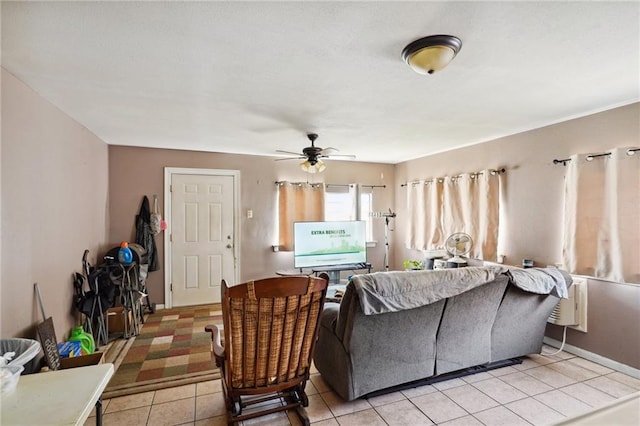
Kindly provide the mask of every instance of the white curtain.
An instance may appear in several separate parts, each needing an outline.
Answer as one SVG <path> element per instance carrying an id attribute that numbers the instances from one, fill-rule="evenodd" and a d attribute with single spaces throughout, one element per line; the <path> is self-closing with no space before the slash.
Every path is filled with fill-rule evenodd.
<path id="1" fill-rule="evenodd" d="M 423 250 L 443 248 L 447 237 L 456 232 L 464 232 L 469 234 L 474 242 L 470 256 L 478 259 L 495 260 L 497 256 L 497 250 L 499 215 L 499 194 L 501 174 L 492 174 L 489 169 L 478 173 L 468 173 L 452 177 L 440 178 L 408 184 L 408 232 L 406 243 L 408 248 Z"/>
<path id="2" fill-rule="evenodd" d="M 563 259 L 566 269 L 571 273 L 592 276 L 616 282 L 640 283 L 640 152 L 629 151 L 625 148 L 612 149 L 608 155 L 594 157 L 591 161 L 587 161 L 588 154 L 572 155 L 565 181 L 565 205 Z M 636 155 L 627 155 L 632 152 Z"/>
<path id="3" fill-rule="evenodd" d="M 407 212 L 408 216 L 407 221 L 407 230 L 405 242 L 407 248 L 418 248 L 424 246 L 424 234 L 423 230 L 425 209 L 416 208 L 415 206 L 422 206 L 424 203 L 424 189 L 425 183 L 421 181 L 419 182 L 407 183 Z"/>
<path id="4" fill-rule="evenodd" d="M 433 179 L 425 183 L 425 211 L 427 212 L 424 217 L 425 221 L 424 235 L 425 241 L 424 248 L 437 247 L 447 238 L 443 233 L 443 219 L 441 214 L 439 214 L 440 209 L 443 204 L 444 183 L 444 179 Z"/>

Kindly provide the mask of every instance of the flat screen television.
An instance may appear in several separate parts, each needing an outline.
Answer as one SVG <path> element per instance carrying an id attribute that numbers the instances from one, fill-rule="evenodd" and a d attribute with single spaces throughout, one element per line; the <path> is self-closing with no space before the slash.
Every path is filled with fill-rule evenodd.
<path id="1" fill-rule="evenodd" d="M 294 268 L 309 268 L 325 266 L 335 266 L 366 262 L 366 226 L 365 221 L 327 221 L 323 222 L 294 222 Z"/>

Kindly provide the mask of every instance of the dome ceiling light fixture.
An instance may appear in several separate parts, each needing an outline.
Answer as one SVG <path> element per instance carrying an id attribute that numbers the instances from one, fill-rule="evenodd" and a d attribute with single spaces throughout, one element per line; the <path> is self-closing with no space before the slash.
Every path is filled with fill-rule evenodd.
<path id="1" fill-rule="evenodd" d="M 456 55 L 462 47 L 462 43 L 460 39 L 454 36 L 448 35 L 432 35 L 413 41 L 404 48 L 402 52 L 402 59 L 416 72 L 423 75 L 432 74 L 446 67 Z"/>

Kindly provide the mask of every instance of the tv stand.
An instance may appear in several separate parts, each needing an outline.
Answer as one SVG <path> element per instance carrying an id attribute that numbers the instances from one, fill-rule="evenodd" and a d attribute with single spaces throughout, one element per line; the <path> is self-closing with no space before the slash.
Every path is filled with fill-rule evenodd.
<path id="1" fill-rule="evenodd" d="M 372 265 L 369 263 L 361 262 L 363 263 L 358 263 L 339 265 L 332 265 L 312 268 L 312 272 L 317 275 L 320 273 L 326 272 L 330 277 L 329 284 L 340 284 L 340 271 L 353 271 L 362 270 L 366 269 L 370 274 Z"/>

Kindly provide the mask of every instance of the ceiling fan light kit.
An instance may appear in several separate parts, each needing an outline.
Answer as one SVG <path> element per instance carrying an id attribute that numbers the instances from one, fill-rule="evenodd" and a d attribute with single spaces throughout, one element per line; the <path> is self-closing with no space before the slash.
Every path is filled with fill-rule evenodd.
<path id="1" fill-rule="evenodd" d="M 402 50 L 402 59 L 416 72 L 423 75 L 432 74 L 446 67 L 457 54 L 462 47 L 462 43 L 460 39 L 454 36 L 448 35 L 432 35 L 413 41 Z"/>
<path id="2" fill-rule="evenodd" d="M 314 174 L 315 173 L 319 173 L 325 170 L 326 166 L 322 160 L 317 160 L 313 161 L 311 160 L 307 160 L 299 164 L 301 168 L 305 172 Z"/>

